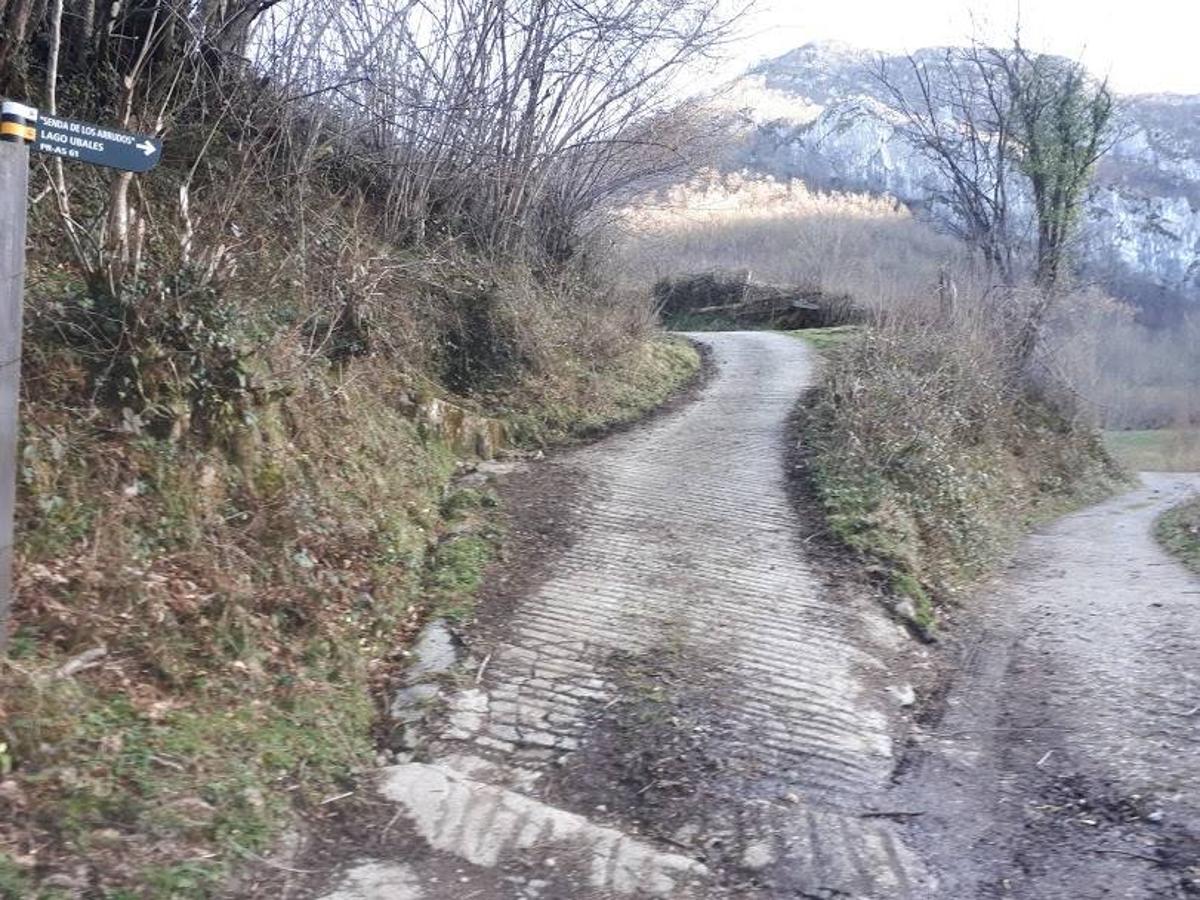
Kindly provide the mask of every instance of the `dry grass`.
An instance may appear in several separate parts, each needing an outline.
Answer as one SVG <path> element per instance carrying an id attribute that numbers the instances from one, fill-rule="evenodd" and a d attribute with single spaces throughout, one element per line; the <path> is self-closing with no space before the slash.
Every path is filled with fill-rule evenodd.
<path id="1" fill-rule="evenodd" d="M 1151 430 L 1105 431 L 1105 442 L 1114 456 L 1129 469 L 1135 471 L 1200 472 L 1200 429 L 1157 429 Z"/>
<path id="2" fill-rule="evenodd" d="M 1096 294 L 1081 294 L 1060 313 L 1053 351 L 1062 372 L 1095 410 L 1108 429 L 1148 429 L 1179 428 L 1200 425 L 1200 315 L 1189 316 L 1170 328 L 1149 328 L 1135 322 L 1132 309 Z"/>
<path id="3" fill-rule="evenodd" d="M 939 267 L 963 268 L 964 251 L 956 241 L 933 232 L 893 200 L 860 194 L 814 192 L 798 181 L 778 182 L 770 178 L 710 172 L 633 204 L 624 212 L 616 241 L 617 279 L 642 290 L 666 276 L 723 269 L 749 269 L 755 280 L 853 296 L 862 305 L 875 310 L 891 309 L 930 292 L 937 282 Z"/>
<path id="4" fill-rule="evenodd" d="M 824 505 L 832 534 L 876 567 L 894 595 L 912 605 L 906 614 L 927 632 L 935 625 L 937 600 L 947 600 L 992 567 L 1030 522 L 1106 492 L 1120 476 L 1088 422 L 1079 420 L 1037 385 L 1014 377 L 1004 329 L 985 306 L 969 306 L 949 318 L 921 312 L 918 306 L 835 347 L 806 409 L 804 438 L 813 486 Z"/>

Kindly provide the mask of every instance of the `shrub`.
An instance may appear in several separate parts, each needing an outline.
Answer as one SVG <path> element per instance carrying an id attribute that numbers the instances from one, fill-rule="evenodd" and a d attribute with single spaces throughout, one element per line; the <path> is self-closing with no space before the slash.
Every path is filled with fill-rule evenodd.
<path id="1" fill-rule="evenodd" d="M 1089 421 L 1077 416 L 1047 383 L 1014 377 L 1003 332 L 988 325 L 986 317 L 963 315 L 936 323 L 918 316 L 896 316 L 834 351 L 806 407 L 804 437 L 812 482 L 835 537 L 878 567 L 895 593 L 916 601 L 918 612 L 925 594 L 943 601 L 989 568 L 1029 522 L 1101 493 L 1119 476 Z"/>
<path id="2" fill-rule="evenodd" d="M 118 293 L 95 287 L 70 291 L 65 297 L 34 304 L 33 340 L 45 347 L 60 344 L 76 352 L 87 364 L 90 375 L 90 394 L 96 402 L 120 412 L 127 428 L 177 438 L 191 430 L 210 436 L 228 438 L 244 424 L 259 399 L 248 368 L 242 312 L 222 294 L 218 286 L 195 269 L 189 268 L 161 276 L 153 281 L 137 281 Z"/>
<path id="3" fill-rule="evenodd" d="M 1194 572 L 1200 574 L 1200 497 L 1194 497 L 1162 514 L 1156 523 L 1155 532 L 1157 538 L 1167 550 L 1173 554 Z"/>

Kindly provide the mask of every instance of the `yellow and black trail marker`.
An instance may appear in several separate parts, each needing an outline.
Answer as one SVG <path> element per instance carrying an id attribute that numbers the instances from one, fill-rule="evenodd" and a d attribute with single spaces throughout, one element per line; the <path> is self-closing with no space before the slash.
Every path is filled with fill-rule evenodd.
<path id="1" fill-rule="evenodd" d="M 13 101 L 4 101 L 0 106 L 0 141 L 15 143 L 31 144 L 36 140 L 38 111 L 32 107 Z"/>

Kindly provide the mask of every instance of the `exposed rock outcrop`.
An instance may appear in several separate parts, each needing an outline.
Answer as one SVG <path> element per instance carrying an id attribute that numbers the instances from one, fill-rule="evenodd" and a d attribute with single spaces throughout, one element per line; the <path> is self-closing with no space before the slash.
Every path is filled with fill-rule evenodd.
<path id="1" fill-rule="evenodd" d="M 818 187 L 887 193 L 945 222 L 950 213 L 931 200 L 939 190 L 937 170 L 898 133 L 898 116 L 888 107 L 886 90 L 873 74 L 881 61 L 877 54 L 833 43 L 815 43 L 757 67 L 738 82 L 724 102 L 733 102 L 743 117 L 745 135 L 734 164 L 781 177 L 798 177 Z M 1080 268 L 1138 300 L 1200 303 L 1200 96 L 1144 95 L 1123 98 L 1118 141 L 1101 164 L 1087 205 L 1077 257 Z M 944 50 L 928 49 L 915 54 L 935 66 Z M 887 60 L 890 70 L 902 78 L 907 60 Z"/>

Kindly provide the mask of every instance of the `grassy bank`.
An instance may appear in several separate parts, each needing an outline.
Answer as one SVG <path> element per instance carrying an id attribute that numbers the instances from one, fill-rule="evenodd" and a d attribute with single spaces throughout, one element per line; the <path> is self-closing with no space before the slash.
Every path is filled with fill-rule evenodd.
<path id="1" fill-rule="evenodd" d="M 1090 427 L 1067 416 L 1055 400 L 1030 385 L 1015 387 L 1005 372 L 996 343 L 983 331 L 946 325 L 933 329 L 896 324 L 852 334 L 822 335 L 826 364 L 804 412 L 803 448 L 810 485 L 824 509 L 831 534 L 873 568 L 896 601 L 898 612 L 928 634 L 935 629 L 939 606 L 989 570 L 1034 522 L 1104 494 L 1121 475 Z"/>
<path id="2" fill-rule="evenodd" d="M 803 339 L 818 351 L 833 351 L 861 337 L 863 332 L 862 326 L 854 325 L 840 325 L 831 327 L 807 329 L 790 332 L 793 336 Z"/>
<path id="3" fill-rule="evenodd" d="M 147 242 L 137 278 L 115 293 L 82 273 L 62 247 L 60 224 L 45 206 L 33 209 L 24 345 L 15 604 L 7 657 L 0 668 L 0 897 L 214 897 L 239 864 L 266 854 L 295 818 L 320 814 L 322 802 L 354 789 L 356 771 L 374 764 L 373 732 L 381 692 L 422 622 L 433 614 L 470 615 L 469 598 L 498 539 L 488 498 L 451 488 L 459 463 L 577 439 L 652 409 L 698 369 L 691 345 L 659 337 L 646 302 L 615 294 L 578 267 L 547 272 L 515 259 L 504 264 L 468 252 L 395 245 L 379 235 L 360 198 L 311 186 L 304 205 L 259 186 L 246 189 L 223 211 L 254 239 L 225 247 L 221 231 L 193 233 L 189 253 L 214 247 L 209 267 L 186 263 L 167 236 Z M 167 163 L 146 186 L 145 203 L 170 210 L 171 182 L 187 176 Z"/>
<path id="4" fill-rule="evenodd" d="M 1200 497 L 1196 497 L 1170 510 L 1161 516 L 1156 524 L 1155 533 L 1157 538 L 1164 547 L 1183 562 L 1187 567 L 1200 577 Z"/>
<path id="5" fill-rule="evenodd" d="M 1113 455 L 1132 471 L 1148 471 L 1181 472 L 1200 471 L 1200 429 L 1156 429 L 1152 430 L 1107 431 L 1104 436 L 1105 444 Z"/>
<path id="6" fill-rule="evenodd" d="M 404 399 L 413 377 L 381 361 L 364 361 L 351 370 L 311 374 L 240 433 L 236 453 L 148 435 L 97 432 L 94 419 L 64 413 L 43 398 L 30 404 L 25 423 L 19 568 L 20 605 L 0 684 L 3 698 L 0 897 L 66 896 L 85 888 L 98 897 L 199 897 L 212 895 L 240 862 L 267 853 L 286 824 L 354 786 L 354 772 L 373 763 L 377 692 L 417 628 L 433 613 L 463 616 L 496 540 L 487 496 L 449 488 L 457 463 L 469 457 Z M 505 388 L 459 400 L 501 424 L 518 450 L 560 441 L 645 413 L 688 379 L 699 365 L 690 345 L 648 337 L 595 366 L 584 363 L 517 377 Z M 64 397 L 83 388 L 63 383 Z"/>

